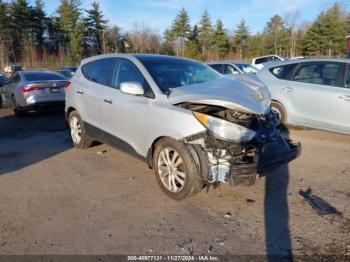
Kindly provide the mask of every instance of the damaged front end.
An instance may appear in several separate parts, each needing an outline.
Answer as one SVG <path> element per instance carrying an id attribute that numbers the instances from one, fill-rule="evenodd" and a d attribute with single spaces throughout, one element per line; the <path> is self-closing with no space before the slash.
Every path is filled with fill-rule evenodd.
<path id="1" fill-rule="evenodd" d="M 281 133 L 279 120 L 276 114 L 271 110 L 264 114 L 258 115 L 238 109 L 206 104 L 185 102 L 176 105 L 178 106 L 193 111 L 195 116 L 201 123 L 207 127 L 207 131 L 202 133 L 196 134 L 185 138 L 184 142 L 192 146 L 199 158 L 200 169 L 204 179 L 207 184 L 222 182 L 228 182 L 232 185 L 238 185 L 243 184 L 249 186 L 254 185 L 257 175 L 264 176 L 267 172 L 275 169 L 295 159 L 300 155 L 302 145 L 293 143 L 291 140 Z M 224 123 L 228 122 L 230 126 L 223 128 L 219 127 L 215 127 L 215 121 L 221 121 L 222 119 Z"/>

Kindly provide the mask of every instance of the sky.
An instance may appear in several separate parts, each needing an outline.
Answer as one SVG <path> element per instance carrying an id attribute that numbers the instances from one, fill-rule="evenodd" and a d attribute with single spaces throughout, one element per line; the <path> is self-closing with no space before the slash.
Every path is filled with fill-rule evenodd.
<path id="1" fill-rule="evenodd" d="M 252 33 L 263 30 L 267 22 L 273 15 L 278 14 L 284 17 L 288 13 L 292 14 L 298 12 L 299 14 L 299 22 L 309 22 L 316 18 L 321 11 L 326 9 L 334 4 L 335 0 L 99 0 L 101 8 L 110 25 L 116 25 L 126 30 L 132 29 L 136 23 L 142 23 L 154 29 L 161 34 L 171 23 L 178 12 L 183 7 L 187 10 L 190 16 L 192 25 L 199 22 L 201 16 L 206 9 L 209 13 L 213 22 L 219 18 L 221 18 L 227 30 L 232 31 L 243 17 L 246 21 Z M 45 3 L 45 10 L 49 16 L 56 11 L 61 0 L 46 0 Z M 350 11 L 350 1 L 346 0 L 339 1 L 346 11 Z M 90 7 L 92 0 L 81 0 L 83 10 Z M 28 1 L 34 4 L 34 0 Z"/>

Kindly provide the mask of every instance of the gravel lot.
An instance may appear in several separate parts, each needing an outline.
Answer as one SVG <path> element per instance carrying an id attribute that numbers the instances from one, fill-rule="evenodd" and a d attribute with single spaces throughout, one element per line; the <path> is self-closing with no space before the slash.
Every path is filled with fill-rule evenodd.
<path id="1" fill-rule="evenodd" d="M 350 136 L 341 135 L 313 130 L 291 130 L 290 135 L 293 140 L 302 142 L 303 152 L 300 158 L 265 178 L 259 179 L 254 187 L 231 187 L 225 184 L 218 188 L 204 191 L 193 198 L 178 203 L 166 197 L 157 184 L 152 171 L 141 161 L 106 145 L 100 145 L 83 151 L 72 148 L 62 112 L 31 115 L 23 119 L 16 119 L 9 109 L 1 109 L 0 117 L 0 254 L 178 254 L 211 254 L 290 255 L 312 255 L 316 254 L 343 255 L 350 254 Z M 315 194 L 325 199 L 338 209 L 340 215 L 319 216 L 298 194 L 298 189 L 311 187 Z"/>

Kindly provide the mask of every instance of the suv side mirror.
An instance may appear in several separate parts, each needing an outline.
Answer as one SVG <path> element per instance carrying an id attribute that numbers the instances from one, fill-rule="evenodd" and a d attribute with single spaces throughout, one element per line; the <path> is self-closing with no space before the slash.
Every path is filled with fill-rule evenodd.
<path id="1" fill-rule="evenodd" d="M 129 81 L 131 82 L 125 82 L 121 83 L 120 87 L 120 91 L 126 94 L 129 94 L 137 96 L 144 95 L 144 90 L 141 84 L 137 82 L 133 82 Z"/>

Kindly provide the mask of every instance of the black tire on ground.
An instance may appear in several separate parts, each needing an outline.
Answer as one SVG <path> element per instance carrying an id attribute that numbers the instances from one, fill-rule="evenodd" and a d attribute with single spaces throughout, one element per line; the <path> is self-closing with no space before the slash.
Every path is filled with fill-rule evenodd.
<path id="1" fill-rule="evenodd" d="M 158 142 L 155 146 L 153 157 L 153 166 L 155 173 L 157 181 L 163 191 L 171 198 L 175 200 L 182 200 L 189 197 L 193 196 L 198 193 L 202 190 L 204 185 L 203 178 L 200 173 L 198 168 L 190 152 L 186 147 L 184 143 L 178 141 L 170 138 L 164 138 Z M 186 178 L 182 189 L 178 192 L 173 192 L 167 189 L 163 183 L 160 176 L 158 168 L 158 160 L 161 156 L 160 155 L 161 151 L 166 148 L 172 148 L 176 150 L 182 159 L 183 161 L 184 172 L 186 173 Z"/>
<path id="2" fill-rule="evenodd" d="M 15 98 L 13 95 L 12 100 L 12 105 L 13 111 L 16 117 L 20 118 L 23 117 L 27 116 L 27 112 L 28 113 L 26 110 L 22 109 L 19 108 Z"/>
<path id="3" fill-rule="evenodd" d="M 285 109 L 282 104 L 281 104 L 277 102 L 272 102 L 271 105 L 273 109 L 279 113 L 280 117 L 281 124 L 286 125 L 287 123 L 287 114 Z"/>
<path id="4" fill-rule="evenodd" d="M 84 126 L 84 124 L 80 116 L 77 111 L 73 111 L 69 114 L 68 123 L 68 124 L 70 128 L 71 139 L 74 147 L 81 149 L 88 148 L 92 145 L 93 141 L 88 135 Z M 76 118 L 80 126 L 80 131 L 81 129 L 80 136 L 81 138 L 79 143 L 75 143 L 72 134 L 71 125 L 70 125 L 73 118 Z"/>
<path id="5" fill-rule="evenodd" d="M 4 108 L 3 107 L 2 96 L 0 94 L 0 109 Z"/>

